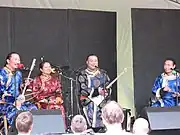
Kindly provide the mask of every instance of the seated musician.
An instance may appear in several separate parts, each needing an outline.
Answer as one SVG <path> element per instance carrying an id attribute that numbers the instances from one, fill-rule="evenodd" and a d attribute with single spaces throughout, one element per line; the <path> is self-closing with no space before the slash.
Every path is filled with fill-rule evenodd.
<path id="1" fill-rule="evenodd" d="M 20 87 L 22 83 L 22 74 L 21 72 L 17 70 L 18 66 L 19 63 L 20 65 L 20 58 L 19 54 L 15 53 L 16 52 L 12 52 L 8 54 L 4 68 L 0 69 L 0 110 L 6 115 L 9 125 L 12 125 L 14 121 L 14 119 L 19 110 L 22 111 L 24 111 L 29 110 L 27 111 L 33 110 L 37 110 L 37 107 L 34 105 L 28 102 L 25 102 L 25 100 L 20 100 Z"/>
<path id="2" fill-rule="evenodd" d="M 164 63 L 164 72 L 156 78 L 152 89 L 152 93 L 156 96 L 157 100 L 154 104 L 153 102 L 152 105 L 154 107 L 163 107 L 176 106 L 176 96 L 179 96 L 180 84 L 180 77 L 178 72 L 177 75 L 177 79 L 176 77 L 176 73 L 172 70 L 176 68 L 176 64 L 175 60 L 171 58 L 167 58 Z M 176 87 L 177 84 L 177 88 Z M 177 80 L 177 83 L 176 82 Z"/>
<path id="3" fill-rule="evenodd" d="M 31 84 L 30 83 L 29 89 L 32 89 L 34 99 L 39 109 L 49 109 L 47 110 L 56 109 L 60 109 L 62 113 L 64 120 L 65 122 L 65 112 L 63 104 L 62 93 L 62 88 L 61 84 L 60 79 L 54 76 L 53 76 L 51 64 L 49 62 L 45 61 L 42 61 L 39 66 L 40 74 L 36 77 L 34 79 Z"/>
<path id="4" fill-rule="evenodd" d="M 103 104 L 109 99 L 110 95 L 110 90 L 107 90 L 106 87 L 109 84 L 110 80 L 108 76 L 104 70 L 98 68 L 98 57 L 95 55 L 89 55 L 86 60 L 87 68 L 84 70 L 82 70 L 78 77 L 78 79 L 80 86 L 80 100 L 82 107 L 83 105 L 83 110 L 89 126 L 93 128 L 98 130 L 98 129 L 103 127 L 103 125 L 101 117 L 101 109 Z M 101 96 L 106 97 L 101 104 L 98 104 L 92 101 L 92 98 L 96 98 L 96 97 L 100 99 Z"/>

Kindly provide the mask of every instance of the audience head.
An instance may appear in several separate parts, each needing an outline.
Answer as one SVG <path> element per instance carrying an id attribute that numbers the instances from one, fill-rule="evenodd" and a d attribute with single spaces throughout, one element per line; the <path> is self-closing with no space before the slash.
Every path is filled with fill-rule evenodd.
<path id="1" fill-rule="evenodd" d="M 139 118 L 135 120 L 133 127 L 133 133 L 136 134 L 147 134 L 149 131 L 149 124 L 147 120 L 143 118 Z"/>
<path id="2" fill-rule="evenodd" d="M 26 134 L 31 132 L 33 123 L 33 117 L 31 113 L 32 112 L 26 111 L 28 112 L 22 112 L 17 116 L 16 121 L 16 127 L 18 131 L 18 133 L 22 133 Z"/>
<path id="3" fill-rule="evenodd" d="M 87 131 L 87 124 L 85 118 L 81 115 L 77 115 L 73 117 L 71 123 L 71 130 L 75 133 L 81 133 L 85 131 L 86 129 Z"/>
<path id="4" fill-rule="evenodd" d="M 116 124 L 122 124 L 124 119 L 124 115 L 122 107 L 116 102 L 115 101 L 111 101 L 105 105 L 102 110 L 102 116 L 103 122 L 107 127 L 107 125 Z"/>

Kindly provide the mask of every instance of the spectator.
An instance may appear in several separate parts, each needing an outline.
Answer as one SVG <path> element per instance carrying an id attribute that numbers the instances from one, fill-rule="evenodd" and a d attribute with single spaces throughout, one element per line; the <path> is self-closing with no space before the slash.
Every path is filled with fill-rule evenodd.
<path id="1" fill-rule="evenodd" d="M 32 130 L 33 124 L 33 117 L 31 113 L 32 112 L 27 112 L 29 111 L 26 112 L 22 112 L 17 116 L 16 121 L 16 127 L 18 131 L 18 135 L 30 135 Z"/>
<path id="2" fill-rule="evenodd" d="M 147 120 L 143 118 L 140 118 L 136 119 L 133 125 L 133 134 L 140 135 L 147 135 L 149 131 L 149 124 Z"/>
<path id="3" fill-rule="evenodd" d="M 122 135 L 122 134 L 124 135 L 129 134 L 131 133 L 128 133 L 122 130 L 122 124 L 124 119 L 124 115 L 122 107 L 116 102 L 115 101 L 111 101 L 105 105 L 102 110 L 102 116 L 103 122 L 107 129 L 106 135 L 107 134 L 118 134 Z"/>
<path id="4" fill-rule="evenodd" d="M 81 133 L 87 130 L 87 124 L 85 118 L 81 115 L 78 115 L 74 116 L 71 122 L 71 129 L 73 133 Z"/>

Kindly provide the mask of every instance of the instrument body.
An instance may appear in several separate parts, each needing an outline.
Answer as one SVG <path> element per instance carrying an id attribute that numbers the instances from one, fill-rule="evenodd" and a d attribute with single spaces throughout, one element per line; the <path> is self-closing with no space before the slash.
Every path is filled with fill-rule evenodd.
<path id="1" fill-rule="evenodd" d="M 19 110 L 28 110 L 28 111 L 32 110 L 36 110 L 37 108 L 36 106 L 30 103 L 26 103 L 24 102 L 18 106 L 17 105 L 17 100 L 20 96 L 21 90 L 20 92 L 22 81 L 22 72 L 18 70 L 13 72 L 9 70 L 9 69 L 5 67 L 1 69 L 0 70 L 0 95 L 0 110 L 3 111 L 7 118 L 8 124 L 11 125 L 12 125 L 14 121 L 14 117 L 18 111 Z"/>

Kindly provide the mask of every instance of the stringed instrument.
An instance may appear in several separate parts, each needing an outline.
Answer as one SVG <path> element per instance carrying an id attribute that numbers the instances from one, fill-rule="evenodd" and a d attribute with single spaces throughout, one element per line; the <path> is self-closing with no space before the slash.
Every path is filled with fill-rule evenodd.
<path id="1" fill-rule="evenodd" d="M 99 95 L 95 97 L 92 97 L 93 93 L 94 93 L 94 89 L 93 88 L 89 96 L 87 97 L 92 101 L 93 101 L 94 104 L 98 106 L 101 104 L 106 97 L 107 96 Z M 111 83 L 110 82 L 108 86 L 106 86 L 106 89 L 108 89 L 123 75 L 126 71 L 127 73 L 127 68 L 124 68 L 124 69 Z"/>

